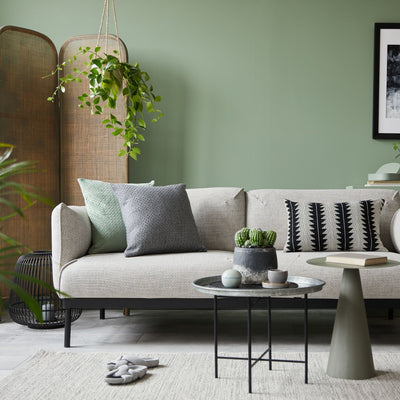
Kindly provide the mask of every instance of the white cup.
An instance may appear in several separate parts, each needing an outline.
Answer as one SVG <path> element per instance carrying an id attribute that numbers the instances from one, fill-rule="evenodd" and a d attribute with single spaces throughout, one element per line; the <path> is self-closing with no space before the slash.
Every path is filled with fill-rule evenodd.
<path id="1" fill-rule="evenodd" d="M 288 275 L 288 271 L 286 271 L 275 269 L 272 269 L 268 270 L 268 279 L 270 283 L 285 283 L 287 280 Z"/>

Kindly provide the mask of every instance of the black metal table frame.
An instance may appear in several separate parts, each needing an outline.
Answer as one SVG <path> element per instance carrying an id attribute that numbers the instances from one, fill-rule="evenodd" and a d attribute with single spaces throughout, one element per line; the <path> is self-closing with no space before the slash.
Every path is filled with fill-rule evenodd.
<path id="1" fill-rule="evenodd" d="M 248 349 L 248 357 L 236 357 L 222 356 L 218 355 L 218 298 L 226 298 L 230 296 L 214 295 L 214 352 L 215 378 L 218 378 L 218 360 L 221 359 L 244 360 L 248 360 L 248 385 L 249 393 L 252 393 L 252 368 L 260 361 L 265 361 L 269 362 L 269 370 L 272 370 L 272 362 L 280 362 L 303 363 L 305 366 L 305 384 L 308 384 L 308 295 L 304 293 L 303 309 L 304 307 L 304 349 L 305 355 L 304 360 L 290 360 L 276 359 L 272 358 L 272 338 L 271 331 L 272 327 L 271 318 L 271 301 L 272 297 L 247 297 L 247 327 Z M 268 348 L 258 357 L 253 359 L 252 352 L 252 315 L 251 317 L 252 306 L 258 302 L 262 298 L 266 298 L 267 302 L 268 320 Z M 268 358 L 262 358 L 267 354 L 268 352 Z"/>

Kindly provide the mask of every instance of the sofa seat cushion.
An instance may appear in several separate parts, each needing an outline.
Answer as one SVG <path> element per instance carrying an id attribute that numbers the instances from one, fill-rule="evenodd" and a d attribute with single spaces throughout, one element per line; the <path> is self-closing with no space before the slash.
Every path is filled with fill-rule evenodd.
<path id="1" fill-rule="evenodd" d="M 307 260 L 313 258 L 325 257 L 331 254 L 336 254 L 339 252 L 311 252 L 289 253 L 281 251 L 277 251 L 278 263 L 278 268 L 285 270 L 290 263 L 293 263 L 288 267 L 289 276 L 301 276 L 320 279 L 326 282 L 322 290 L 318 292 L 310 294 L 309 298 L 322 298 L 337 299 L 339 296 L 340 286 L 343 269 L 332 267 L 321 267 L 307 264 Z M 374 299 L 375 298 L 384 299 L 399 298 L 400 276 L 400 254 L 389 252 L 372 252 L 373 256 L 385 256 L 392 260 L 399 262 L 399 266 L 379 268 L 360 268 L 360 274 L 362 283 L 364 298 Z"/>
<path id="2" fill-rule="evenodd" d="M 192 281 L 205 276 L 219 275 L 227 269 L 232 268 L 233 260 L 233 253 L 225 251 L 209 251 L 205 252 L 177 253 L 150 255 L 126 258 L 123 253 L 95 254 L 88 254 L 65 266 L 62 270 L 59 277 L 59 289 L 72 297 L 97 298 L 190 298 L 209 297 L 196 291 L 192 285 Z"/>

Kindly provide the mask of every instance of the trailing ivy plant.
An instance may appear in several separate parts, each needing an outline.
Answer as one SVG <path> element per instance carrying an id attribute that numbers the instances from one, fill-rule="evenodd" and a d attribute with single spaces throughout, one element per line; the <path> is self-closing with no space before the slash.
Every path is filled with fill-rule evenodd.
<path id="1" fill-rule="evenodd" d="M 128 155 L 134 159 L 140 154 L 139 144 L 145 140 L 143 134 L 146 129 L 146 123 L 143 116 L 144 110 L 153 116 L 152 123 L 157 121 L 164 115 L 154 104 L 161 102 L 161 96 L 153 94 L 153 86 L 148 83 L 150 78 L 148 73 L 141 70 L 138 63 L 132 65 L 119 60 L 118 51 L 114 50 L 113 54 L 99 55 L 101 48 L 97 46 L 93 51 L 90 47 L 79 48 L 79 52 L 70 59 L 58 65 L 56 69 L 49 76 L 54 75 L 63 70 L 67 63 L 72 64 L 79 56 L 88 55 L 89 60 L 84 63 L 86 69 L 81 71 L 77 68 L 72 68 L 73 73 L 60 78 L 59 83 L 54 92 L 47 100 L 53 102 L 56 96 L 60 92 L 64 93 L 66 84 L 73 82 L 82 83 L 82 75 L 87 76 L 89 83 L 89 93 L 85 92 L 78 96 L 80 108 L 89 108 L 92 114 L 104 115 L 107 108 L 111 109 L 106 118 L 101 121 L 110 130 L 113 136 L 121 136 L 124 140 L 123 148 L 119 151 L 119 156 Z M 121 94 L 126 100 L 125 118 L 122 122 L 111 111 L 117 107 L 117 99 Z"/>

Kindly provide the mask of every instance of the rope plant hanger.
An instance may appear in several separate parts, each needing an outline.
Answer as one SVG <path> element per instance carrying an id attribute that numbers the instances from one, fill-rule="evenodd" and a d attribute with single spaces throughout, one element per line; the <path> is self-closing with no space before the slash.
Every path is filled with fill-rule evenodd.
<path id="1" fill-rule="evenodd" d="M 141 153 L 139 144 L 145 140 L 144 134 L 147 127 L 143 113 L 145 111 L 152 116 L 151 122 L 157 122 L 164 114 L 154 105 L 161 101 L 161 96 L 153 94 L 153 85 L 149 84 L 150 77 L 148 73 L 140 69 L 138 63 L 131 64 L 120 61 L 121 51 L 114 0 L 111 0 L 112 4 L 118 49 L 109 54 L 108 50 L 110 1 L 105 0 L 96 47 L 80 47 L 79 52 L 70 59 L 63 61 L 49 76 L 60 73 L 59 83 L 52 95 L 47 100 L 53 102 L 59 92 L 64 93 L 66 85 L 71 82 L 88 83 L 89 93 L 84 92 L 78 97 L 80 109 L 88 108 L 93 115 L 106 115 L 101 124 L 109 129 L 112 135 L 123 138 L 123 146 L 118 155 L 123 156 L 128 155 L 136 160 Z M 117 106 L 117 100 L 120 95 L 124 98 L 125 116 L 121 122 L 112 112 Z M 83 55 L 89 59 L 84 63 L 85 68 L 81 70 L 71 66 L 78 57 Z M 105 43 L 104 52 L 100 46 L 100 42 L 104 21 L 106 21 Z"/>
<path id="2" fill-rule="evenodd" d="M 109 23 L 109 0 L 105 0 L 102 14 L 100 26 L 98 35 L 97 40 L 96 48 L 99 47 L 101 34 L 102 33 L 103 25 L 105 17 L 106 17 L 106 24 L 105 43 L 105 47 L 104 52 L 107 53 L 108 51 L 108 45 Z M 119 55 L 121 54 L 120 41 L 119 37 L 117 20 L 115 8 L 115 4 L 114 0 L 112 0 L 112 5 L 116 34 L 118 46 L 118 51 Z"/>

